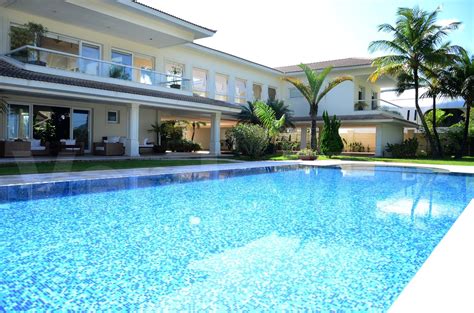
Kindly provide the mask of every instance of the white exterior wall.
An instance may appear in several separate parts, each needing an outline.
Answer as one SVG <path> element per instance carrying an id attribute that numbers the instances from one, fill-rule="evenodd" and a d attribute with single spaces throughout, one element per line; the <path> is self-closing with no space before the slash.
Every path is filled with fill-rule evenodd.
<path id="1" fill-rule="evenodd" d="M 211 50 L 194 48 L 185 44 L 159 49 L 152 46 L 148 46 L 123 38 L 116 37 L 68 24 L 28 14 L 14 10 L 2 8 L 0 15 L 1 30 L 0 35 L 0 53 L 9 52 L 9 27 L 11 23 L 24 24 L 30 21 L 40 23 L 47 28 L 50 32 L 59 34 L 101 45 L 103 60 L 110 61 L 111 49 L 115 49 L 152 56 L 155 60 L 155 70 L 164 73 L 166 60 L 185 64 L 184 78 L 192 78 L 192 68 L 197 67 L 208 71 L 208 95 L 213 96 L 214 80 L 214 73 L 229 75 L 229 85 L 228 96 L 234 96 L 233 81 L 237 78 L 246 80 L 248 87 L 250 82 L 277 87 L 277 94 L 284 94 L 281 90 L 283 84 L 277 71 L 273 71 L 257 65 L 249 65 L 242 61 L 234 61 Z M 247 99 L 252 101 L 253 95 L 247 92 Z M 233 97 L 229 97 L 229 102 L 234 102 Z M 247 91 L 253 90 L 250 86 Z"/>
<path id="2" fill-rule="evenodd" d="M 376 126 L 376 141 L 375 156 L 383 156 L 386 154 L 385 150 L 387 143 L 393 144 L 402 143 L 404 138 L 404 130 L 403 126 L 395 125 L 386 123 L 382 123 Z"/>

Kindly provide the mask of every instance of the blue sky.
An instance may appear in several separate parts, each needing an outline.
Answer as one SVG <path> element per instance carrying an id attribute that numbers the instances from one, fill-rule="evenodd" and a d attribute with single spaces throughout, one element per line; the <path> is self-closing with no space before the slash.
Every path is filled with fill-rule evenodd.
<path id="1" fill-rule="evenodd" d="M 142 0 L 140 1 L 172 14 L 218 31 L 213 37 L 197 41 L 198 43 L 270 66 L 277 66 L 349 57 L 369 57 L 368 44 L 373 40 L 387 38 L 385 34 L 377 33 L 377 25 L 384 23 L 394 23 L 397 7 L 418 7 L 427 10 L 434 10 L 439 6 L 443 9 L 439 16 L 439 22 L 460 21 L 464 24 L 448 38 L 452 43 L 461 45 L 474 54 L 474 0 L 451 0 L 437 1 L 421 0 L 417 1 L 409 0 L 392 1 L 388 0 L 277 0 L 237 0 L 233 1 L 213 0 Z"/>

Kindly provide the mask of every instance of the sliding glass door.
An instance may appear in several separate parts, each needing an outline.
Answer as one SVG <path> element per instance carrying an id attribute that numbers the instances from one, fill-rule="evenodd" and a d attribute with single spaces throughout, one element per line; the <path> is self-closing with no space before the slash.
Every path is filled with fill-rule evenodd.
<path id="1" fill-rule="evenodd" d="M 72 120 L 72 129 L 73 139 L 76 139 L 76 142 L 83 142 L 85 151 L 90 151 L 90 141 L 91 137 L 90 130 L 90 110 L 82 109 L 73 109 Z"/>

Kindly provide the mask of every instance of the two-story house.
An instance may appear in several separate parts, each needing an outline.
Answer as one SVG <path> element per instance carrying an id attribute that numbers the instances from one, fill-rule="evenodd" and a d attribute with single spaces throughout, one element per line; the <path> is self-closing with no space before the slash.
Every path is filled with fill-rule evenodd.
<path id="1" fill-rule="evenodd" d="M 206 121 L 208 126 L 199 130 L 195 139 L 213 154 L 219 154 L 224 131 L 235 124 L 241 105 L 256 99 L 283 99 L 295 111 L 295 122 L 301 135 L 302 146 L 306 140 L 306 130 L 309 124 L 308 107 L 298 93 L 281 78 L 287 75 L 304 77 L 297 67 L 272 68 L 194 43 L 197 39 L 212 36 L 215 31 L 130 0 L 0 0 L 0 97 L 8 107 L 1 115 L 0 139 L 8 140 L 37 138 L 45 122 L 54 124 L 56 135 L 64 139 L 76 139 L 84 142 L 86 151 L 91 152 L 93 142 L 101 141 L 104 136 L 120 136 L 124 138 L 126 155 L 138 157 L 140 144 L 153 135 L 149 133 L 150 125 L 168 119 L 182 119 Z M 341 84 L 324 99 L 320 111 L 326 110 L 342 119 L 343 127 L 370 128 L 374 130 L 374 145 L 376 154 L 381 155 L 386 142 L 400 142 L 403 138 L 403 128 L 414 126 L 400 116 L 380 109 L 379 97 L 380 89 L 393 86 L 394 82 L 387 78 L 374 84 L 368 83 L 367 78 L 372 70 L 370 59 L 345 59 L 310 64 L 315 70 L 330 65 L 334 66 L 333 76 L 342 73 L 354 76 L 354 81 Z M 12 36 L 14 30 L 30 22 L 40 24 L 48 29 L 39 46 L 27 45 L 14 46 L 17 42 Z M 367 104 L 356 106 L 361 101 Z"/>

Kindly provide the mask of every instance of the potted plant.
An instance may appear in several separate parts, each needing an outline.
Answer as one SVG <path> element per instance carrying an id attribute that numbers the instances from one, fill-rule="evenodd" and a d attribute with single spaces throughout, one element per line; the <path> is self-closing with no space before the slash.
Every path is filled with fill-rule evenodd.
<path id="1" fill-rule="evenodd" d="M 40 47 L 42 42 L 43 38 L 47 32 L 47 28 L 40 24 L 29 22 L 21 27 L 12 27 L 10 34 L 13 49 L 28 45 L 32 45 L 36 47 Z M 23 52 L 28 54 L 24 56 L 22 55 L 19 56 L 27 57 L 27 62 L 31 64 L 46 66 L 46 62 L 40 60 L 40 51 L 38 50 L 31 50 L 33 51 Z"/>
<path id="2" fill-rule="evenodd" d="M 301 149 L 297 154 L 298 158 L 301 160 L 316 160 L 317 158 L 317 152 L 313 150 L 309 149 Z"/>
<path id="3" fill-rule="evenodd" d="M 360 111 L 365 110 L 368 106 L 368 105 L 365 101 L 361 100 L 357 101 L 354 105 L 354 109 L 357 111 Z"/>
<path id="4" fill-rule="evenodd" d="M 172 66 L 171 70 L 170 72 L 173 77 L 172 76 L 172 81 L 170 85 L 171 88 L 177 89 L 181 89 L 181 85 L 180 81 L 177 81 L 177 78 L 182 76 L 182 70 L 180 67 L 176 66 Z"/>

